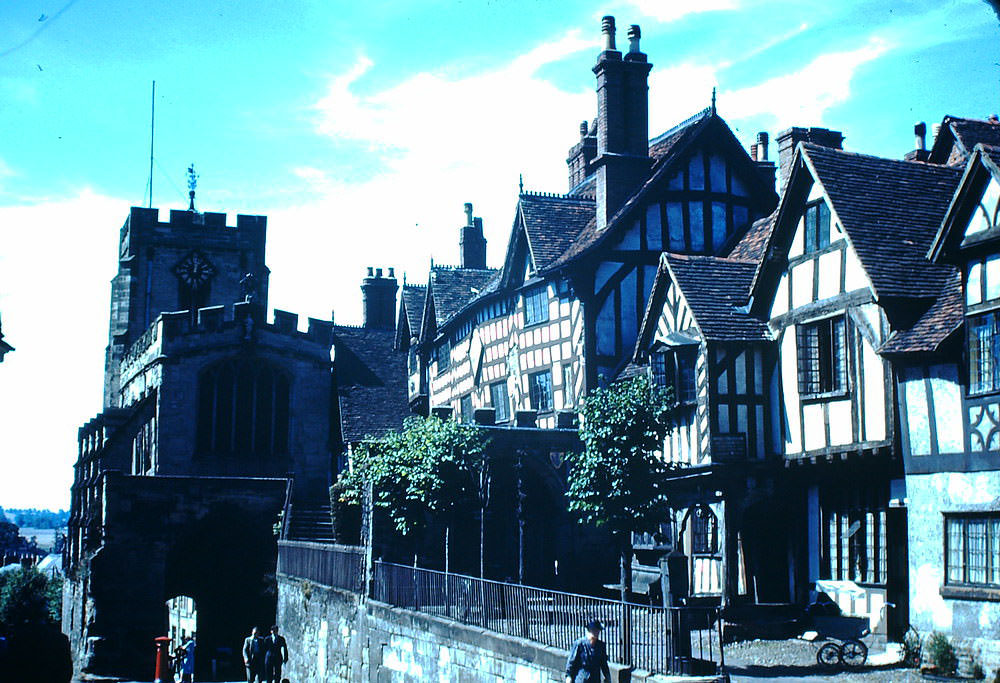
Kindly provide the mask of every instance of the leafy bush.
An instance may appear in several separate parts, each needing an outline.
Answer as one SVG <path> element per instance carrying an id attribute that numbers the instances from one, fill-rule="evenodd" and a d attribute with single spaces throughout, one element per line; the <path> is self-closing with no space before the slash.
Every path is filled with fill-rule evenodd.
<path id="1" fill-rule="evenodd" d="M 62 580 L 57 578 L 49 578 L 32 568 L 15 570 L 0 574 L 0 627 L 11 628 L 27 624 L 44 625 L 60 622 L 61 608 Z"/>
<path id="2" fill-rule="evenodd" d="M 360 543 L 361 507 L 356 497 L 348 484 L 344 479 L 340 477 L 330 488 L 330 495 L 332 522 L 334 537 L 338 543 L 347 544 L 356 544 Z"/>
<path id="3" fill-rule="evenodd" d="M 938 632 L 933 632 L 927 640 L 926 649 L 928 659 L 940 674 L 948 676 L 954 675 L 957 669 L 958 661 L 955 650 L 947 636 Z"/>

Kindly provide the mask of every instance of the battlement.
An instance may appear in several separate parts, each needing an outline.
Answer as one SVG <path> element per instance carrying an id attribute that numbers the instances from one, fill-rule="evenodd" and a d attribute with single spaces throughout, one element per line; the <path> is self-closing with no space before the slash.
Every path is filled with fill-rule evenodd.
<path id="1" fill-rule="evenodd" d="M 314 344 L 327 350 L 332 344 L 334 321 L 308 317 L 306 332 L 299 331 L 299 315 L 295 313 L 274 309 L 272 322 L 267 322 L 265 309 L 259 303 L 241 302 L 228 306 L 215 306 L 198 309 L 193 316 L 191 310 L 162 313 L 157 319 L 136 341 L 127 351 L 122 362 L 123 367 L 138 362 L 146 362 L 166 351 L 172 343 L 198 340 L 209 341 L 211 337 L 238 337 L 245 340 L 255 339 L 261 333 L 275 334 L 288 339 Z"/>
<path id="2" fill-rule="evenodd" d="M 136 243 L 159 242 L 179 239 L 190 243 L 192 239 L 206 240 L 210 243 L 218 241 L 230 242 L 235 241 L 252 248 L 258 248 L 262 251 L 266 236 L 267 216 L 237 214 L 235 226 L 227 224 L 227 214 L 214 212 L 198 212 L 169 209 L 168 220 L 164 221 L 160 219 L 160 210 L 156 208 L 131 207 L 129 215 L 121 230 L 122 255 Z"/>

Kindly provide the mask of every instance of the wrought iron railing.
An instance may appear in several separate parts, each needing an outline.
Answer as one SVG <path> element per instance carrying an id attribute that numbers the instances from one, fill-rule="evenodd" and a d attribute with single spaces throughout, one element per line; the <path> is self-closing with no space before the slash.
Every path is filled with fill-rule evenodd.
<path id="1" fill-rule="evenodd" d="M 278 571 L 287 575 L 305 579 L 313 582 L 359 593 L 364 592 L 364 548 L 327 543 L 281 540 L 278 544 Z"/>
<path id="2" fill-rule="evenodd" d="M 494 581 L 377 561 L 375 565 L 371 597 L 378 601 L 450 619 L 500 633 L 532 640 L 552 647 L 568 650 L 583 633 L 584 624 L 591 619 L 599 619 L 606 626 L 603 635 L 612 661 L 659 673 L 712 675 L 724 669 L 719 610 L 713 607 L 654 607 Z"/>
<path id="3" fill-rule="evenodd" d="M 373 566 L 370 599 L 566 650 L 584 633 L 584 625 L 591 619 L 601 620 L 605 627 L 603 637 L 612 661 L 657 673 L 710 675 L 723 672 L 725 663 L 722 647 L 720 609 L 713 607 L 655 607 L 496 581 L 378 561 Z M 365 555 L 362 547 L 284 540 L 279 541 L 278 572 L 357 593 L 365 593 Z"/>

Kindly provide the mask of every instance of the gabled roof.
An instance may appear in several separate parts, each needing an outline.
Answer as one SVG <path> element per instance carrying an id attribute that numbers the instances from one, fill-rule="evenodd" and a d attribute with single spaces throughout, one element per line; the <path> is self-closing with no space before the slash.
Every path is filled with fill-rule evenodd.
<path id="1" fill-rule="evenodd" d="M 769 216 L 756 220 L 726 256 L 732 259 L 759 262 L 762 258 L 775 223 L 777 212 L 773 212 Z"/>
<path id="2" fill-rule="evenodd" d="M 875 290 L 877 298 L 934 298 L 940 291 L 952 270 L 927 261 L 926 254 L 959 181 L 960 173 L 957 169 L 925 163 L 882 158 L 837 150 L 801 142 L 797 151 L 789 183 L 782 199 L 762 264 L 771 263 L 766 254 L 786 253 L 797 223 L 797 217 L 806 193 L 804 172 L 819 182 Z M 755 292 L 764 278 L 763 264 L 754 285 Z"/>
<path id="3" fill-rule="evenodd" d="M 767 324 L 749 314 L 745 307 L 757 265 L 752 261 L 706 256 L 699 256 L 664 253 L 661 257 L 657 273 L 647 305 L 637 343 L 635 355 L 640 357 L 651 344 L 670 284 L 674 283 L 679 288 L 704 339 L 711 341 L 769 341 L 771 337 Z"/>
<path id="4" fill-rule="evenodd" d="M 334 364 L 339 405 L 341 437 L 345 443 L 354 443 L 369 437 L 379 437 L 392 430 L 400 428 L 404 418 L 410 414 L 407 401 L 406 368 L 406 354 L 394 351 L 394 333 L 393 329 L 335 326 L 333 342 L 335 351 Z"/>
<path id="5" fill-rule="evenodd" d="M 955 249 L 963 240 L 971 215 L 975 210 L 990 179 L 1000 180 L 1000 147 L 978 144 L 968 161 L 959 183 L 937 232 L 928 250 L 928 258 L 933 261 L 940 261 L 945 252 Z M 995 231 L 990 231 L 976 237 L 995 240 Z"/>
<path id="6" fill-rule="evenodd" d="M 709 108 L 702 111 L 654 139 L 650 144 L 650 155 L 653 159 L 650 177 L 625 203 L 608 223 L 604 230 L 599 230 L 595 220 L 590 222 L 572 246 L 559 258 L 552 262 L 551 269 L 564 265 L 597 248 L 609 235 L 614 234 L 617 226 L 631 219 L 632 212 L 645 204 L 649 195 L 676 170 L 675 163 L 686 158 L 686 153 L 705 131 L 714 128 L 718 130 L 722 140 L 728 142 L 729 146 L 742 153 L 736 156 L 737 163 L 744 165 L 747 170 L 747 176 L 762 196 L 774 195 L 774 189 L 766 186 L 758 169 L 724 120 L 713 109 Z"/>
<path id="7" fill-rule="evenodd" d="M 420 285 L 404 284 L 400 295 L 400 308 L 396 326 L 397 333 L 395 342 L 397 348 L 402 348 L 404 340 L 401 338 L 404 328 L 409 336 L 405 341 L 409 341 L 409 337 L 415 336 L 419 337 L 426 295 L 426 286 Z"/>
<path id="8" fill-rule="evenodd" d="M 1000 146 L 1000 121 L 962 118 L 948 115 L 944 117 L 940 130 L 932 146 L 928 160 L 933 163 L 943 164 L 949 162 L 953 146 L 957 146 L 961 153 L 959 158 L 951 161 L 962 165 L 978 143 L 982 143 L 987 145 Z"/>
<path id="9" fill-rule="evenodd" d="M 926 312 L 908 329 L 894 332 L 878 351 L 883 354 L 922 353 L 933 353 L 939 350 L 941 344 L 960 328 L 964 321 L 964 310 L 963 293 L 960 273 L 956 267 L 936 300 Z"/>
<path id="10" fill-rule="evenodd" d="M 496 269 L 474 269 L 454 267 L 435 266 L 431 269 L 428 289 L 434 309 L 436 328 L 441 328 L 476 299 L 486 293 L 488 287 L 492 287 L 500 272 Z"/>
<path id="11" fill-rule="evenodd" d="M 666 253 L 662 259 L 684 296 L 699 329 L 706 339 L 720 341 L 762 341 L 771 339 L 766 323 L 748 314 L 745 308 L 756 267 L 756 262 L 705 256 L 695 256 Z"/>
<path id="12" fill-rule="evenodd" d="M 542 272 L 548 269 L 550 265 L 569 250 L 578 239 L 580 235 L 595 218 L 596 205 L 595 200 L 585 197 L 524 193 L 519 196 L 518 209 L 536 271 Z"/>

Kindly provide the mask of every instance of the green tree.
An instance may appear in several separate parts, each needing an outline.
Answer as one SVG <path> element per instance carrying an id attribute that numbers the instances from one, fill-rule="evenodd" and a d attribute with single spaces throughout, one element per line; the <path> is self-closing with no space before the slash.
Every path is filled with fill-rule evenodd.
<path id="1" fill-rule="evenodd" d="M 437 518 L 450 527 L 456 515 L 468 511 L 478 500 L 481 474 L 486 466 L 487 435 L 481 427 L 433 417 L 413 417 L 406 420 L 401 431 L 391 432 L 381 439 L 362 442 L 354 451 L 351 471 L 344 482 L 358 500 L 365 484 L 370 482 L 373 489 L 374 506 L 385 510 L 397 531 L 416 543 L 431 519 Z"/>
<path id="2" fill-rule="evenodd" d="M 8 629 L 28 624 L 44 625 L 57 623 L 60 619 L 61 605 L 62 581 L 57 578 L 49 578 L 32 568 L 22 568 L 0 574 L 0 626 Z"/>
<path id="3" fill-rule="evenodd" d="M 588 393 L 581 410 L 580 438 L 584 446 L 582 453 L 568 455 L 571 464 L 568 480 L 569 509 L 583 522 L 606 528 L 613 533 L 620 556 L 621 597 L 624 603 L 631 583 L 632 532 L 655 532 L 668 513 L 666 489 L 670 468 L 658 455 L 673 426 L 673 403 L 670 391 L 654 386 L 645 375 L 620 381 Z"/>

